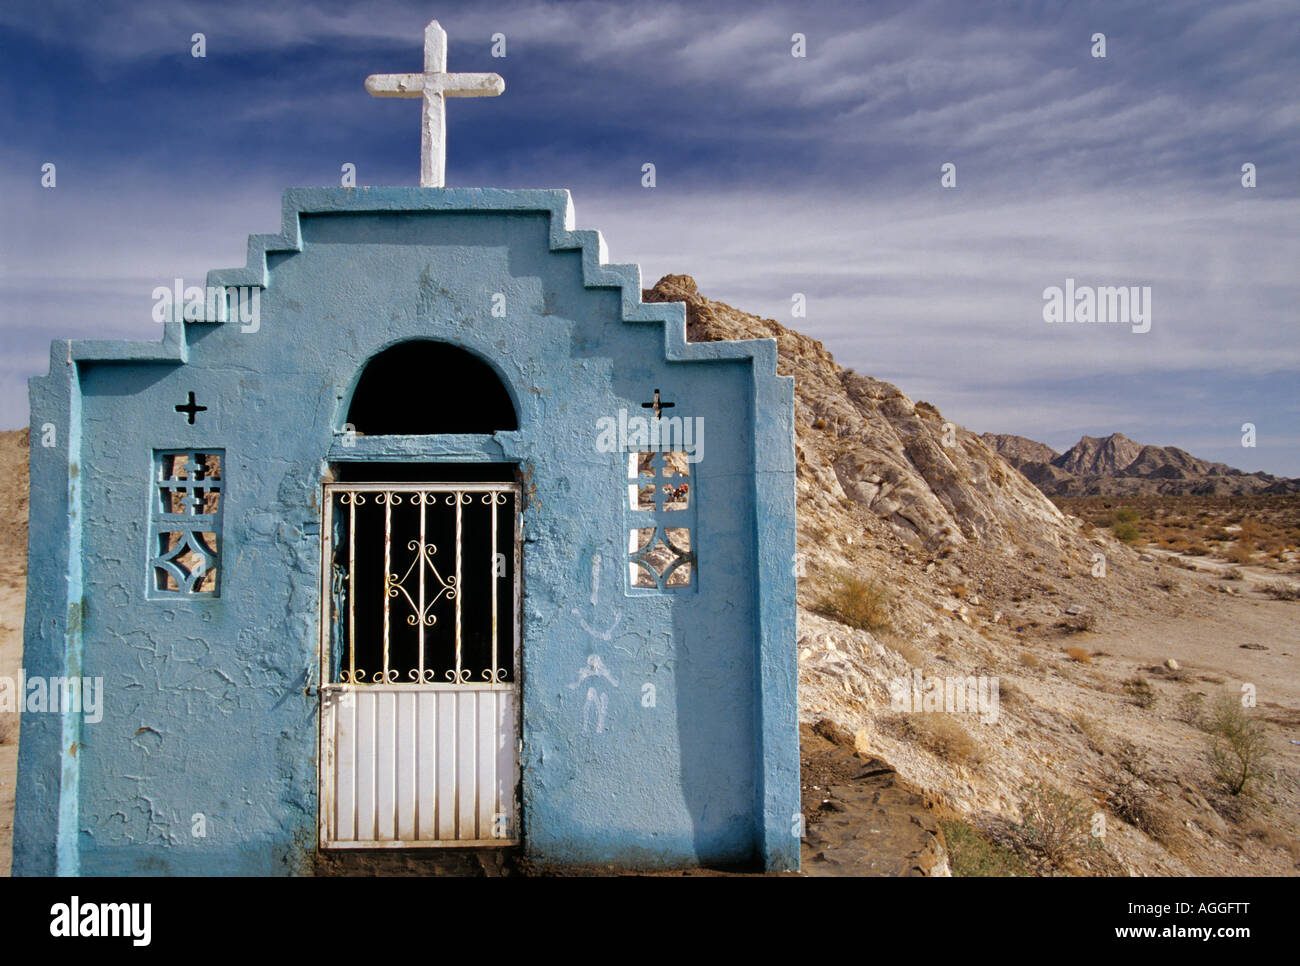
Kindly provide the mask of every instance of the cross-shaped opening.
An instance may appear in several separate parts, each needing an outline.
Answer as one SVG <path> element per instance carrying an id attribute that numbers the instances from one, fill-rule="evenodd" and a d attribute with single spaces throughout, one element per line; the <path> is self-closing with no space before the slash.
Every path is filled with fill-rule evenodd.
<path id="1" fill-rule="evenodd" d="M 188 401 L 184 404 L 179 404 L 175 406 L 175 410 L 179 413 L 186 414 L 188 418 L 187 421 L 192 426 L 195 422 L 195 417 L 198 412 L 207 411 L 208 407 L 197 405 L 194 391 L 188 392 Z"/>
<path id="2" fill-rule="evenodd" d="M 639 451 L 629 454 L 629 476 L 634 482 L 629 484 L 629 503 L 632 510 L 684 510 L 689 506 L 690 476 L 689 464 L 684 451 Z"/>
<path id="3" fill-rule="evenodd" d="M 675 406 L 674 402 L 661 401 L 660 388 L 655 388 L 652 401 L 641 404 L 642 408 L 646 408 L 653 409 L 655 418 L 657 419 L 661 418 L 662 410 L 666 408 L 671 408 Z"/>

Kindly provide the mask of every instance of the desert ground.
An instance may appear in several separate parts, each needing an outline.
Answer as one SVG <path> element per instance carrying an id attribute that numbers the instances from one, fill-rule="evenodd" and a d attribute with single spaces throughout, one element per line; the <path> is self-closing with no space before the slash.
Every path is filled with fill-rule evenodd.
<path id="1" fill-rule="evenodd" d="M 17 745 L 17 715 L 0 712 L 0 871 L 7 876 L 11 859 L 14 794 L 16 783 Z M 0 586 L 0 677 L 15 678 L 21 663 L 24 580 L 17 580 Z"/>
<path id="2" fill-rule="evenodd" d="M 27 432 L 0 433 L 0 677 L 15 678 L 21 663 L 23 618 L 26 577 L 28 484 L 27 461 Z M 0 874 L 8 875 L 11 861 L 14 794 L 16 779 L 18 715 L 0 711 Z"/>
<path id="3" fill-rule="evenodd" d="M 1052 631 L 1018 642 L 1016 651 L 1029 658 L 1003 686 L 1003 700 L 1031 702 L 1045 722 L 1036 755 L 1043 767 L 1068 769 L 1085 782 L 1103 790 L 1106 750 L 1093 750 L 1092 739 L 1112 746 L 1125 741 L 1159 745 L 1142 766 L 1162 790 L 1152 801 L 1171 800 L 1174 813 L 1189 813 L 1178 828 L 1161 832 L 1175 843 L 1172 852 L 1151 845 L 1145 835 L 1115 823 L 1133 851 L 1142 853 L 1132 870 L 1152 874 L 1296 874 L 1300 851 L 1293 824 L 1300 802 L 1300 665 L 1300 606 L 1268 598 L 1248 580 L 1239 596 L 1217 592 L 1222 581 L 1208 563 L 1198 570 L 1178 569 L 1175 612 L 1153 618 L 1135 613 L 1110 622 L 1104 630 L 1057 637 Z M 1181 708 L 1241 680 L 1258 686 L 1260 715 L 1268 724 L 1274 774 L 1267 792 L 1248 803 L 1245 813 L 1224 819 L 1185 776 L 1201 769 L 1203 735 L 1180 717 Z M 0 676 L 16 677 L 21 660 L 24 574 L 12 567 L 0 579 Z M 9 874 L 17 752 L 15 716 L 3 715 L 0 722 L 0 874 Z M 996 826 L 1002 811 L 996 802 L 982 800 L 971 809 L 932 793 L 929 797 L 949 834 L 948 851 L 958 851 L 953 823 Z M 1133 705 L 1124 683 L 1141 676 L 1156 694 L 1152 708 Z M 1091 663 L 1072 662 L 1062 649 L 1065 643 L 1087 649 Z M 858 743 L 866 753 L 899 760 L 860 734 Z M 923 767 L 912 770 L 915 786 L 926 787 Z M 1172 657 L 1180 664 L 1180 673 L 1170 673 L 1163 663 Z M 810 633 L 823 619 L 809 614 L 805 629 Z M 816 861 L 805 861 L 806 871 L 816 872 Z"/>

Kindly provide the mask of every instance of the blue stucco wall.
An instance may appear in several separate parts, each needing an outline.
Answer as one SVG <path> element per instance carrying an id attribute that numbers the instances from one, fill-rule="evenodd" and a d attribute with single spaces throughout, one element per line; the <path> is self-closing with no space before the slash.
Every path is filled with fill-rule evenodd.
<path id="1" fill-rule="evenodd" d="M 32 380 L 32 502 L 25 668 L 28 674 L 104 677 L 103 721 L 90 725 L 75 715 L 23 715 L 13 865 L 16 874 L 293 874 L 309 871 L 317 839 L 317 669 L 321 480 L 331 460 L 495 461 L 519 463 L 524 479 L 522 834 L 527 853 L 538 861 L 651 868 L 760 859 L 768 869 L 797 868 L 799 799 L 795 655 L 793 385 L 777 373 L 774 341 L 686 344 L 683 305 L 641 304 L 638 269 L 605 264 L 598 234 L 573 231 L 568 192 L 447 189 L 295 189 L 285 193 L 283 234 L 251 237 L 247 267 L 210 273 L 208 284 L 261 286 L 260 328 L 219 321 L 167 323 L 161 343 L 55 342 L 49 375 Z M 639 409 L 656 387 L 677 404 L 671 415 L 704 418 L 704 458 L 695 465 L 697 585 L 685 593 L 628 593 L 624 585 L 626 456 L 597 449 L 597 419 Z M 432 337 L 465 347 L 492 364 L 516 402 L 520 429 L 481 437 L 343 437 L 349 395 L 368 358 L 396 342 Z M 225 450 L 221 596 L 179 602 L 146 599 L 149 483 L 155 449 Z M 594 652 L 616 680 L 603 733 L 582 733 L 583 689 L 569 687 Z M 207 408 L 191 426 L 174 408 L 192 391 Z M 591 603 L 590 560 L 603 559 L 605 592 Z M 56 425 L 57 445 L 43 447 L 37 426 Z M 506 317 L 491 315 L 493 293 L 505 294 Z M 206 838 L 190 835 L 197 814 L 204 816 Z"/>

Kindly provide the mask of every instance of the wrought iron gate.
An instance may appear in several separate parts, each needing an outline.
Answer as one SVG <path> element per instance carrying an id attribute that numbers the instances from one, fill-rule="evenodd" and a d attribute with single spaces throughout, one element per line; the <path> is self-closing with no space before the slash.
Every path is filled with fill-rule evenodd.
<path id="1" fill-rule="evenodd" d="M 506 845 L 518 842 L 520 488 L 515 484 L 327 483 L 324 495 L 321 646 L 320 837 L 322 848 L 400 848 L 457 845 Z"/>

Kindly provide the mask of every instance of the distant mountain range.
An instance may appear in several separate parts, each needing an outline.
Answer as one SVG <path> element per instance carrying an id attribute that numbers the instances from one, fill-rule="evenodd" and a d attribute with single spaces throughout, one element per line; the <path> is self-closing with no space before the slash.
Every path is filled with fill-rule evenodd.
<path id="1" fill-rule="evenodd" d="M 1231 495 L 1269 493 L 1300 493 L 1300 479 L 1287 479 L 1260 472 L 1248 473 L 1225 464 L 1199 459 L 1178 448 L 1140 444 L 1118 433 L 1102 438 L 1085 436 L 1065 453 L 1059 453 L 1042 443 L 1017 435 L 984 433 L 981 438 L 1048 496 L 1135 495 Z"/>

